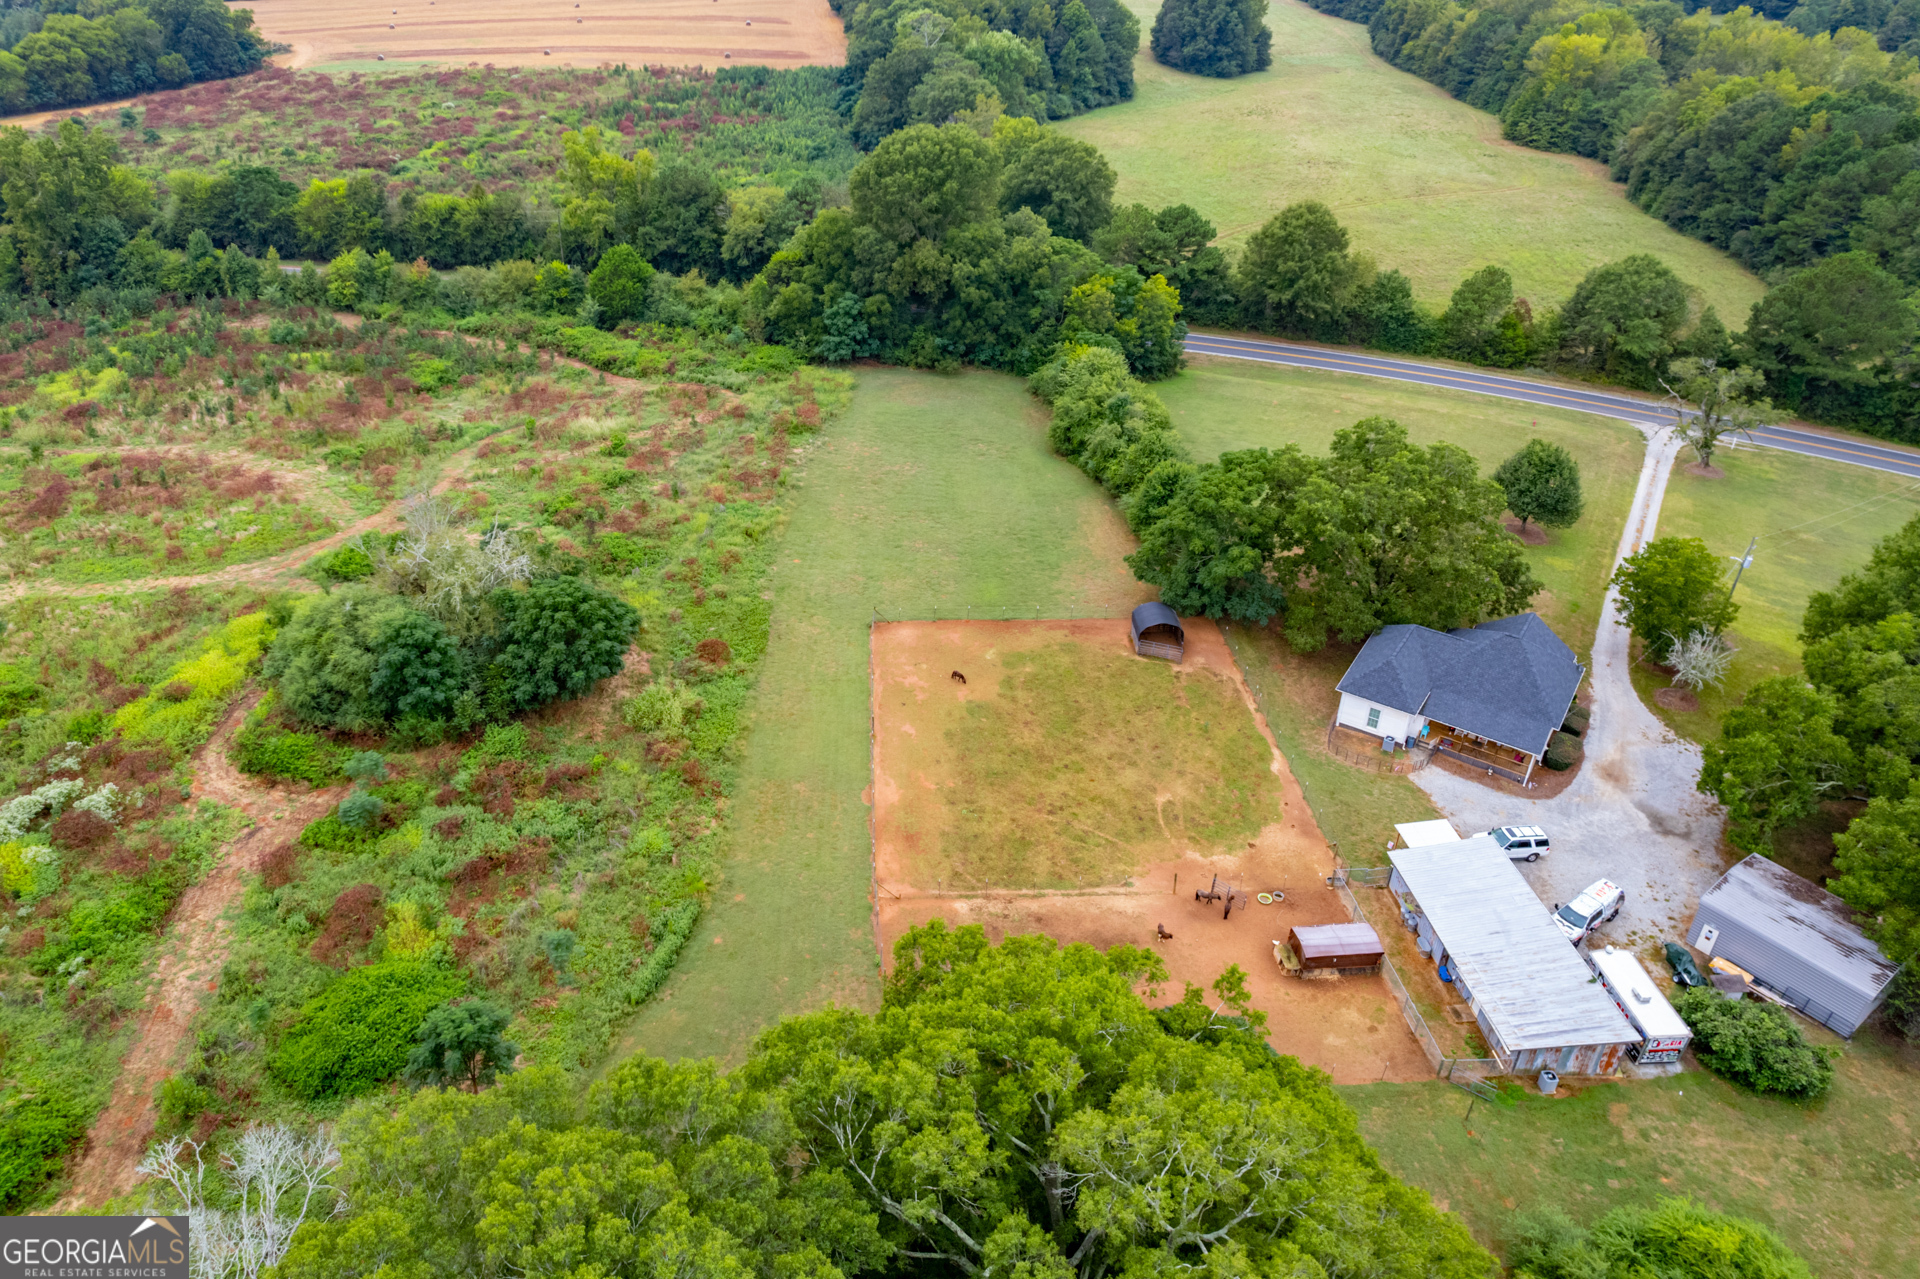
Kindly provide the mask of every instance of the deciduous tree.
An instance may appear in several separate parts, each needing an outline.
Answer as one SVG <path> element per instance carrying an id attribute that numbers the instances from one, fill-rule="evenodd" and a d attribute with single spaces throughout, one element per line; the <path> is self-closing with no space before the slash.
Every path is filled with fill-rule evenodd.
<path id="1" fill-rule="evenodd" d="M 1550 527 L 1567 527 L 1578 521 L 1584 509 L 1578 464 L 1564 447 L 1536 438 L 1501 464 L 1492 477 L 1505 494 L 1507 509 L 1521 519 L 1523 528 L 1529 520 Z"/>
<path id="2" fill-rule="evenodd" d="M 1720 440 L 1727 435 L 1748 435 L 1774 418 L 1772 405 L 1766 398 L 1755 394 L 1766 385 L 1762 373 L 1752 368 L 1723 368 L 1714 359 L 1689 357 L 1675 360 L 1660 381 L 1675 405 L 1675 432 L 1694 451 L 1701 467 L 1710 467 Z"/>
<path id="3" fill-rule="evenodd" d="M 1684 636 L 1698 630 L 1720 635 L 1734 620 L 1740 607 L 1729 598 L 1724 564 L 1699 538 L 1665 537 L 1648 542 L 1641 550 L 1623 559 L 1611 581 L 1619 590 L 1624 623 L 1646 644 L 1649 657 L 1664 659 L 1675 636 Z"/>
<path id="4" fill-rule="evenodd" d="M 504 1032 L 511 1019 L 507 1012 L 489 1003 L 473 1000 L 443 1005 L 429 1013 L 416 1033 L 416 1043 L 404 1069 L 407 1080 L 416 1087 L 464 1086 L 473 1093 L 493 1084 L 498 1076 L 511 1073 L 519 1047 L 505 1039 Z"/>
<path id="5" fill-rule="evenodd" d="M 1748 852 L 1769 851 L 1774 831 L 1783 825 L 1812 815 L 1823 798 L 1844 793 L 1845 779 L 1855 766 L 1847 741 L 1834 732 L 1836 700 L 1796 676 L 1776 676 L 1755 685 L 1743 702 L 1725 715 L 1719 740 L 1705 743 L 1698 789 L 1718 800 L 1728 811 L 1728 841 Z"/>

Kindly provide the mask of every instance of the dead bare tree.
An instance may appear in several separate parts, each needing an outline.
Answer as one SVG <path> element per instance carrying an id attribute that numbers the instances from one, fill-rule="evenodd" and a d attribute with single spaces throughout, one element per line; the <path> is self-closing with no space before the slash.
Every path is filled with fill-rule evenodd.
<path id="1" fill-rule="evenodd" d="M 1704 629 L 1690 631 L 1684 638 L 1667 633 L 1672 646 L 1666 662 L 1675 671 L 1673 682 L 1698 692 L 1709 686 L 1718 686 L 1725 678 L 1736 650 L 1722 637 Z"/>
<path id="2" fill-rule="evenodd" d="M 467 636 L 484 627 L 488 597 L 496 590 L 530 579 L 534 563 L 517 536 L 496 523 L 477 536 L 466 530 L 453 508 L 433 494 L 423 493 L 410 497 L 402 507 L 403 533 L 389 545 L 386 539 L 367 539 L 362 548 L 374 563 L 379 587 L 412 598 L 457 636 Z"/>
<path id="3" fill-rule="evenodd" d="M 256 1279 L 281 1261 L 297 1228 L 306 1220 L 338 1212 L 343 1204 L 330 1181 L 341 1159 L 325 1127 L 306 1134 L 284 1124 L 250 1126 L 234 1145 L 233 1152 L 222 1156 L 211 1186 L 201 1144 L 185 1137 L 172 1137 L 151 1147 L 136 1171 L 169 1186 L 190 1219 L 190 1263 L 193 1279 Z"/>

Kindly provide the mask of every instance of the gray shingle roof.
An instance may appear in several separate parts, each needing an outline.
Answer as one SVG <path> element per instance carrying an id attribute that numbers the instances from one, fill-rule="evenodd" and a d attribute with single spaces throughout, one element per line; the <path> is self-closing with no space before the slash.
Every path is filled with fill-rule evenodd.
<path id="1" fill-rule="evenodd" d="M 1571 650 L 1536 614 L 1529 612 L 1446 633 L 1415 625 L 1391 625 L 1370 637 L 1338 685 L 1338 690 L 1393 709 L 1416 714 L 1537 755 L 1543 754 L 1553 731 L 1558 729 L 1585 673 Z"/>

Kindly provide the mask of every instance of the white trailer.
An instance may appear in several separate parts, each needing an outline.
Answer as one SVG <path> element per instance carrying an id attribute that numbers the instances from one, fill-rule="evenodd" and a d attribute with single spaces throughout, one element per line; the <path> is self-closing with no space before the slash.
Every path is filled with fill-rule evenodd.
<path id="1" fill-rule="evenodd" d="M 1628 1057 L 1642 1063 L 1678 1062 L 1691 1038 L 1691 1029 L 1678 1014 L 1637 959 L 1630 953 L 1609 945 L 1598 951 L 1587 951 L 1587 957 L 1607 989 L 1642 1039 L 1641 1043 L 1628 1049 Z"/>

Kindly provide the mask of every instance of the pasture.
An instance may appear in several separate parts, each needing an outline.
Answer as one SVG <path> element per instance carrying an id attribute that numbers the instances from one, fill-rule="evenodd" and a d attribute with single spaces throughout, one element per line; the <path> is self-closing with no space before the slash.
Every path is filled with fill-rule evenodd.
<path id="1" fill-rule="evenodd" d="M 861 369 L 847 415 L 800 452 L 789 523 L 771 574 L 771 631 L 727 816 L 727 833 L 706 914 L 663 991 L 629 1022 L 614 1052 L 739 1058 L 754 1034 L 781 1016 L 825 1005 L 876 1006 L 879 994 L 867 791 L 870 783 L 868 628 L 875 618 L 959 614 L 967 605 L 1046 615 L 1122 614 L 1148 595 L 1121 560 L 1131 547 L 1124 525 L 1096 485 L 1047 449 L 1043 409 L 1015 378 L 981 371 L 943 377 L 901 369 Z"/>
<path id="2" fill-rule="evenodd" d="M 1127 0 L 1142 24 L 1134 100 L 1052 126 L 1101 148 L 1120 176 L 1117 201 L 1193 205 L 1218 227 L 1222 245 L 1235 246 L 1287 204 L 1313 198 L 1327 203 L 1352 234 L 1355 248 L 1408 275 L 1419 298 L 1443 307 L 1457 284 L 1482 265 L 1501 264 L 1536 307 L 1560 305 L 1588 270 L 1637 252 L 1661 256 L 1731 327 L 1742 328 L 1763 284 L 1719 251 L 1675 231 L 1634 207 L 1596 162 L 1524 149 L 1501 139 L 1499 121 L 1374 56 L 1364 27 L 1321 14 L 1294 0 L 1273 0 L 1268 12 L 1275 63 L 1269 71 L 1224 81 L 1189 75 L 1158 65 L 1146 51 L 1156 0 Z"/>
<path id="3" fill-rule="evenodd" d="M 611 64 L 721 67 L 725 65 L 838 65 L 846 59 L 841 21 L 823 0 L 664 0 L 639 8 L 606 0 L 555 0 L 533 5 L 484 0 L 362 0 L 340 5 L 318 0 L 258 0 L 252 6 L 258 28 L 268 40 L 291 44 L 290 66 L 354 69 L 380 62 L 596 67 Z"/>

